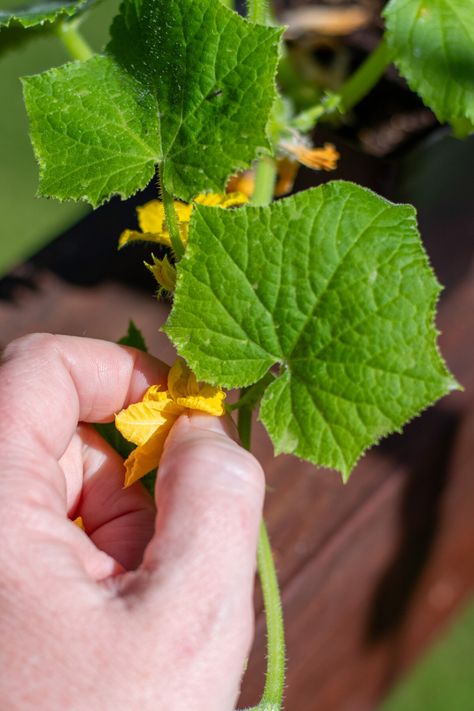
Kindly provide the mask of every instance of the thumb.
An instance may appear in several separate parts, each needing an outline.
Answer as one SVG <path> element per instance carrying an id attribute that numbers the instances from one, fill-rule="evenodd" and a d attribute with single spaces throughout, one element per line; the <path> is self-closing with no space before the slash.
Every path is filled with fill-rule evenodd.
<path id="1" fill-rule="evenodd" d="M 224 419 L 199 414 L 179 418 L 170 434 L 160 464 L 156 493 L 158 510 L 155 534 L 146 551 L 143 564 L 148 578 L 147 591 L 155 602 L 172 604 L 173 615 L 168 618 L 168 632 L 175 639 L 186 640 L 186 650 L 198 649 L 199 664 L 193 665 L 202 677 L 195 682 L 200 686 L 204 683 L 225 684 L 222 698 L 235 696 L 251 641 L 253 629 L 253 610 L 252 603 L 257 544 L 264 494 L 264 476 L 258 461 L 229 437 Z"/>

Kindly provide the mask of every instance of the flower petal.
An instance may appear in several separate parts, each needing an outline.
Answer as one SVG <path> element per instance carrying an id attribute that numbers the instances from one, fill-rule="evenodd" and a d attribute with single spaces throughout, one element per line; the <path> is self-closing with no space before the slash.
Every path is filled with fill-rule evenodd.
<path id="1" fill-rule="evenodd" d="M 204 385 L 200 394 L 195 396 L 190 396 L 177 398 L 176 403 L 184 408 L 200 411 L 215 416 L 222 416 L 225 412 L 224 401 L 226 396 L 224 392 L 218 388 L 208 385 Z"/>
<path id="2" fill-rule="evenodd" d="M 230 193 L 237 192 L 244 195 L 249 199 L 252 197 L 255 186 L 255 172 L 252 170 L 247 170 L 236 174 L 230 178 L 225 189 Z"/>
<path id="3" fill-rule="evenodd" d="M 190 219 L 193 207 L 192 204 L 185 203 L 178 201 L 173 201 L 174 207 L 177 216 L 178 222 L 183 223 L 188 223 Z"/>
<path id="4" fill-rule="evenodd" d="M 208 413 L 213 415 L 220 416 L 225 413 L 224 402 L 226 395 L 220 388 L 203 383 L 198 383 L 194 374 L 189 368 L 182 358 L 178 358 L 170 370 L 168 376 L 168 387 L 170 396 L 174 399 L 179 406 Z"/>
<path id="5" fill-rule="evenodd" d="M 291 192 L 293 188 L 295 179 L 299 168 L 299 165 L 297 161 L 284 157 L 278 159 L 277 164 L 277 180 L 275 188 L 275 196 L 280 197 Z"/>
<path id="6" fill-rule="evenodd" d="M 142 206 L 137 207 L 137 214 L 139 226 L 142 232 L 159 233 L 163 232 L 164 230 L 165 215 L 163 203 L 159 200 L 152 200 Z"/>
<path id="7" fill-rule="evenodd" d="M 125 488 L 131 485 L 151 471 L 157 468 L 161 457 L 166 439 L 172 426 L 178 417 L 171 417 L 142 445 L 133 450 L 132 452 L 124 463 L 126 471 L 124 485 Z"/>
<path id="8" fill-rule="evenodd" d="M 330 171 L 337 169 L 337 162 L 340 156 L 334 145 L 330 143 L 325 143 L 323 148 L 311 148 L 302 144 L 290 143 L 281 143 L 281 147 L 295 157 L 298 162 L 310 168 L 320 170 Z"/>
<path id="9" fill-rule="evenodd" d="M 248 196 L 241 192 L 233 192 L 224 194 L 214 193 L 200 194 L 194 198 L 194 202 L 208 206 L 216 206 L 224 208 L 229 208 L 244 204 L 248 202 Z"/>
<path id="10" fill-rule="evenodd" d="M 120 235 L 118 247 L 120 249 L 131 242 L 136 241 L 149 242 L 170 247 L 171 243 L 168 232 L 164 231 L 160 233 L 142 232 L 126 229 Z"/>
<path id="11" fill-rule="evenodd" d="M 171 400 L 168 390 L 161 390 L 161 385 L 156 384 L 149 387 L 145 393 L 142 399 L 144 401 L 155 401 L 160 402 L 167 401 Z"/>
<path id="12" fill-rule="evenodd" d="M 176 419 L 182 411 L 182 408 L 168 396 L 167 392 L 155 392 L 156 397 L 151 398 L 147 393 L 142 402 L 133 404 L 128 407 L 117 414 L 115 418 L 115 424 L 117 428 L 126 439 L 139 446 L 145 444 L 155 433 L 159 429 L 166 425 L 168 421 Z"/>

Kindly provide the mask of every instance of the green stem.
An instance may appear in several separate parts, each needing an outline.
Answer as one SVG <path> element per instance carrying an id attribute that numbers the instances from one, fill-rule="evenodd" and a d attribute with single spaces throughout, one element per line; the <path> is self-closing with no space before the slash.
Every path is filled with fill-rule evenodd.
<path id="1" fill-rule="evenodd" d="M 320 120 L 338 113 L 345 114 L 365 97 L 377 83 L 392 60 L 393 52 L 388 46 L 386 40 L 382 39 L 380 43 L 355 72 L 342 86 L 338 93 L 329 93 L 318 103 L 302 112 L 291 121 L 292 126 L 299 131 L 306 132 L 311 130 Z"/>
<path id="2" fill-rule="evenodd" d="M 377 47 L 367 58 L 356 71 L 345 83 L 340 90 L 339 95 L 341 102 L 341 107 L 344 112 L 348 111 L 365 97 L 377 83 L 392 60 L 393 54 L 384 37 Z"/>
<path id="3" fill-rule="evenodd" d="M 268 18 L 268 7 L 267 0 L 247 0 L 247 19 L 254 23 L 259 24 L 266 25 Z"/>
<path id="4" fill-rule="evenodd" d="M 80 33 L 78 29 L 78 23 L 74 21 L 64 22 L 57 23 L 55 30 L 56 34 L 70 55 L 75 60 L 86 60 L 92 57 L 94 53 L 91 48 Z"/>
<path id="5" fill-rule="evenodd" d="M 184 254 L 184 246 L 181 240 L 176 212 L 174 206 L 174 200 L 172 195 L 166 189 L 161 181 L 160 185 L 161 193 L 161 197 L 164 208 L 166 220 L 166 225 L 170 236 L 171 244 L 177 260 L 180 260 Z"/>
<path id="6" fill-rule="evenodd" d="M 282 708 L 285 676 L 285 640 L 283 616 L 280 594 L 273 556 L 267 531 L 264 521 L 262 520 L 260 529 L 257 558 L 259 575 L 263 594 L 267 631 L 267 671 L 264 690 L 258 708 L 262 711 L 278 711 Z"/>
<path id="7" fill-rule="evenodd" d="M 251 410 L 259 403 L 267 387 L 275 380 L 275 376 L 271 371 L 267 371 L 267 373 L 258 381 L 251 386 L 242 389 L 238 401 L 227 406 L 227 410 L 230 412 L 246 407 Z"/>
<path id="8" fill-rule="evenodd" d="M 267 666 L 264 690 L 259 704 L 250 711 L 281 711 L 282 707 L 285 676 L 285 640 L 282 608 L 278 583 L 273 556 L 268 535 L 263 519 L 260 526 L 257 556 L 258 569 L 263 597 L 267 631 Z M 238 429 L 242 444 L 246 449 L 250 450 L 251 438 L 252 408 L 243 407 L 239 410 L 238 421 Z"/>
<path id="9" fill-rule="evenodd" d="M 255 181 L 255 188 L 250 202 L 255 206 L 264 206 L 269 205 L 273 198 L 276 178 L 276 163 L 274 159 L 268 156 L 263 156 L 258 159 L 256 166 Z"/>
<path id="10" fill-rule="evenodd" d="M 251 440 L 252 418 L 252 408 L 244 406 L 239 410 L 238 417 L 238 430 L 241 443 L 243 447 L 249 451 L 251 450 Z M 241 388 L 241 398 L 244 397 L 249 388 Z"/>
<path id="11" fill-rule="evenodd" d="M 221 0 L 221 3 L 233 11 L 235 8 L 234 4 L 235 6 L 234 0 Z"/>

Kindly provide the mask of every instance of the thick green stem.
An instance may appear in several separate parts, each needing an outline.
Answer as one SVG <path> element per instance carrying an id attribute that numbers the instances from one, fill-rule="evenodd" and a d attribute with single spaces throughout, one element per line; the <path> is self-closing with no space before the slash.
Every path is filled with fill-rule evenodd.
<path id="1" fill-rule="evenodd" d="M 269 205 L 273 198 L 276 178 L 276 163 L 274 159 L 268 156 L 263 156 L 257 160 L 255 176 L 255 188 L 250 202 L 255 206 L 264 206 Z"/>
<path id="2" fill-rule="evenodd" d="M 79 32 L 77 22 L 73 21 L 65 22 L 59 22 L 54 31 L 62 42 L 72 59 L 77 60 L 87 60 L 93 56 L 93 51 Z"/>
<path id="3" fill-rule="evenodd" d="M 267 0 L 247 0 L 247 18 L 252 22 L 263 25 L 267 23 L 268 17 L 268 4 Z"/>
<path id="4" fill-rule="evenodd" d="M 263 695 L 258 705 L 249 711 L 281 711 L 282 707 L 285 676 L 285 641 L 282 608 L 278 583 L 273 557 L 268 535 L 263 519 L 260 526 L 257 556 L 258 569 L 263 597 L 267 631 L 267 668 Z M 250 450 L 251 438 L 252 408 L 243 407 L 239 410 L 238 419 L 238 429 L 243 446 Z"/>
<path id="5" fill-rule="evenodd" d="M 377 47 L 368 57 L 357 70 L 345 83 L 342 87 L 339 93 L 342 109 L 345 113 L 348 111 L 365 97 L 377 83 L 392 60 L 393 54 L 384 37 Z"/>
<path id="6" fill-rule="evenodd" d="M 160 183 L 161 196 L 164 208 L 166 220 L 166 224 L 170 237 L 171 243 L 176 259 L 180 260 L 184 254 L 184 246 L 181 239 L 176 212 L 174 206 L 174 200 L 172 195 L 167 191 L 162 182 Z"/>

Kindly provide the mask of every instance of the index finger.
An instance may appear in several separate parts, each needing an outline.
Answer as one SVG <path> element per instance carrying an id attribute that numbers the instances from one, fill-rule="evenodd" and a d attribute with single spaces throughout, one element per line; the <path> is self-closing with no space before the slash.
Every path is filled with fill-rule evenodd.
<path id="1" fill-rule="evenodd" d="M 2 448 L 28 450 L 32 447 L 59 459 L 64 452 L 79 422 L 97 422 L 110 420 L 116 412 L 139 399 L 151 384 L 166 382 L 167 366 L 149 355 L 135 349 L 100 340 L 48 334 L 32 334 L 14 341 L 5 349 L 0 370 L 0 441 Z"/>

